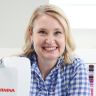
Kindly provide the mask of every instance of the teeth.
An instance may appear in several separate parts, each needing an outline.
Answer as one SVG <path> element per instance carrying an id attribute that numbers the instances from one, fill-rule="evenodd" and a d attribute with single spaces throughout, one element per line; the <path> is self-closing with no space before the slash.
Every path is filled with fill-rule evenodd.
<path id="1" fill-rule="evenodd" d="M 56 50 L 56 47 L 52 47 L 48 48 L 44 48 L 45 50 L 50 51 Z"/>

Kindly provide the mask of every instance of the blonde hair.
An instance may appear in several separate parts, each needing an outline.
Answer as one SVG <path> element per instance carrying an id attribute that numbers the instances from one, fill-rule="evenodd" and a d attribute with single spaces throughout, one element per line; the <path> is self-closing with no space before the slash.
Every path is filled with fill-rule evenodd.
<path id="1" fill-rule="evenodd" d="M 72 59 L 72 54 L 75 49 L 75 44 L 74 44 L 72 36 L 70 32 L 70 26 L 68 21 L 64 14 L 64 13 L 61 9 L 54 5 L 49 4 L 47 5 L 42 5 L 37 8 L 33 13 L 30 19 L 30 21 L 26 31 L 25 38 L 25 43 L 23 51 L 24 51 L 23 55 L 27 56 L 31 54 L 34 50 L 32 47 L 32 44 L 30 36 L 32 35 L 33 28 L 34 26 L 33 27 L 34 23 L 34 20 L 35 22 L 36 18 L 44 14 L 45 14 L 49 15 L 53 17 L 60 22 L 64 29 L 65 35 L 65 50 L 63 54 L 64 60 L 64 62 L 69 64 L 73 62 Z"/>

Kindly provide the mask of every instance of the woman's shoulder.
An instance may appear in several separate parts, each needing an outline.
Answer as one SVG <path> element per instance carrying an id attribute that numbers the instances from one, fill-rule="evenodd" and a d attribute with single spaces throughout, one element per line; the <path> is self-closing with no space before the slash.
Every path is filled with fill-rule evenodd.
<path id="1" fill-rule="evenodd" d="M 71 73 L 77 72 L 79 70 L 86 70 L 86 64 L 84 63 L 84 59 L 83 61 L 80 57 L 74 57 L 73 60 L 74 61 L 70 64 L 66 64 L 65 66 L 66 70 L 70 72 Z"/>
<path id="2" fill-rule="evenodd" d="M 79 57 L 75 57 L 74 56 L 73 61 L 71 65 L 75 67 L 77 66 L 84 65 L 84 60 Z"/>

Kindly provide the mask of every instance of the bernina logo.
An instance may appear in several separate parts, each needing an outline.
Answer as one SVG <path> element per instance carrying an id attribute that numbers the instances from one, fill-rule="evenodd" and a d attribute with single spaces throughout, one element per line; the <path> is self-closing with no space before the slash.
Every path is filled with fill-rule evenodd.
<path id="1" fill-rule="evenodd" d="M 13 88 L 0 88 L 0 92 L 15 92 L 15 89 Z"/>

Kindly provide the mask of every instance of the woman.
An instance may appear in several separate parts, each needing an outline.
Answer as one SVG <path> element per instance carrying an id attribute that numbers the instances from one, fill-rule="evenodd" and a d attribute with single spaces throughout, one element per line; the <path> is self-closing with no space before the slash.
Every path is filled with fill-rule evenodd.
<path id="1" fill-rule="evenodd" d="M 43 5 L 39 7 L 34 11 L 29 23 L 25 36 L 25 42 L 24 51 L 23 55 L 30 59 L 31 63 L 31 81 L 30 92 L 30 96 L 90 96 L 90 88 L 89 84 L 88 73 L 83 62 L 79 59 L 81 58 L 76 58 L 74 55 L 75 46 L 70 32 L 70 28 L 69 23 L 62 10 L 56 6 L 52 5 Z"/>

